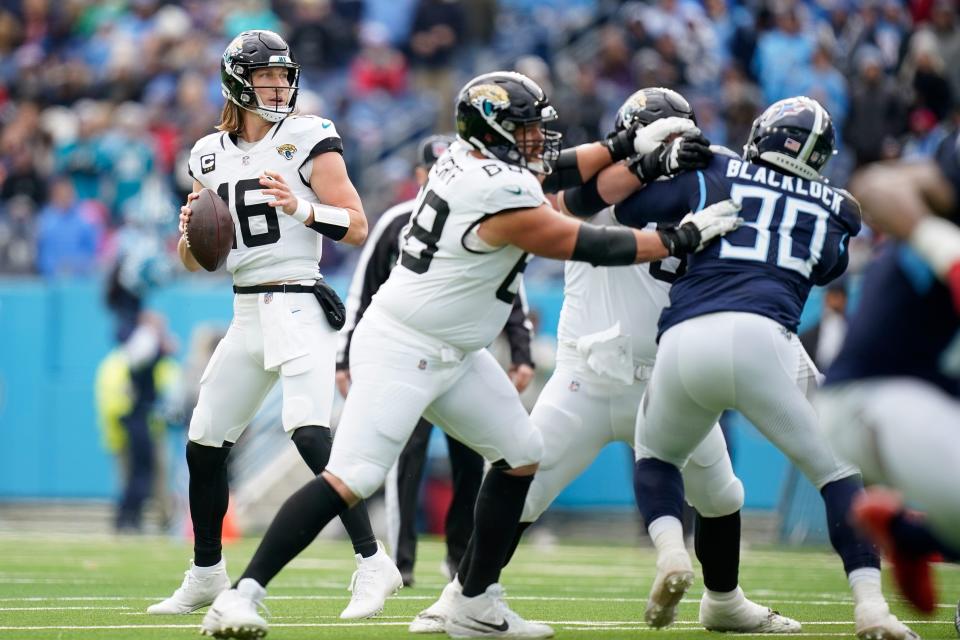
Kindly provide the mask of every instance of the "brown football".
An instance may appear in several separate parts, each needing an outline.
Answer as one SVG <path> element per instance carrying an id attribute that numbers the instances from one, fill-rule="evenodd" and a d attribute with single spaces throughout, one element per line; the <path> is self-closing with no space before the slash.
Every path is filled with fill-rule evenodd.
<path id="1" fill-rule="evenodd" d="M 235 232 L 233 220 L 228 205 L 215 192 L 208 188 L 204 188 L 199 192 L 199 196 L 189 204 L 192 214 L 186 229 L 186 236 L 190 251 L 200 265 L 208 271 L 216 271 L 224 264 L 233 245 Z"/>

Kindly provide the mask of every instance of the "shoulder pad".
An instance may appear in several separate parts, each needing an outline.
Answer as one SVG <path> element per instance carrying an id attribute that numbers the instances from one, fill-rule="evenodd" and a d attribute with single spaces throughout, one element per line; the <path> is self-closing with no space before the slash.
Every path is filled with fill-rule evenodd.
<path id="1" fill-rule="evenodd" d="M 510 209 L 529 208 L 536 207 L 546 201 L 540 182 L 534 174 L 524 169 L 496 161 L 484 162 L 479 170 L 489 179 L 477 178 L 478 184 L 484 191 L 485 208 L 491 213 Z"/>
<path id="2" fill-rule="evenodd" d="M 285 121 L 284 126 L 278 131 L 278 136 L 294 134 L 301 139 L 311 140 L 315 142 L 330 137 L 340 137 L 332 121 L 328 119 L 312 115 L 296 115 L 288 117 Z"/>

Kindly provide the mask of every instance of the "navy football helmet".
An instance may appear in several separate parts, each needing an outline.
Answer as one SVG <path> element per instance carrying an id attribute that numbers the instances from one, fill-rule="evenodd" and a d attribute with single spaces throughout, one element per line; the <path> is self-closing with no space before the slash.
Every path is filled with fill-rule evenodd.
<path id="1" fill-rule="evenodd" d="M 821 180 L 820 172 L 835 152 L 835 132 L 829 113 L 815 100 L 802 95 L 778 101 L 766 109 L 754 122 L 744 149 L 744 159 L 751 161 L 760 160 L 794 175 L 811 180 Z"/>
<path id="2" fill-rule="evenodd" d="M 294 59 L 287 43 L 276 33 L 266 30 L 243 31 L 227 46 L 221 61 L 221 90 L 224 97 L 243 109 L 254 112 L 266 120 L 276 122 L 284 119 L 294 111 L 297 97 L 300 67 Z M 287 76 L 289 83 L 289 99 L 283 104 L 269 106 L 262 103 L 255 90 L 256 88 L 252 83 L 253 70 L 267 67 L 282 67 L 287 69 Z"/>
<path id="3" fill-rule="evenodd" d="M 529 78 L 517 72 L 499 71 L 478 76 L 466 84 L 459 93 L 456 108 L 456 119 L 458 136 L 484 155 L 543 174 L 551 173 L 553 164 L 559 155 L 561 133 L 543 128 L 544 124 L 557 118 L 557 114 L 541 87 Z M 518 128 L 533 124 L 540 125 L 543 140 L 518 140 L 515 134 Z"/>
<path id="4" fill-rule="evenodd" d="M 654 87 L 642 89 L 632 94 L 617 111 L 614 124 L 616 131 L 623 131 L 634 125 L 645 126 L 660 119 L 668 117 L 678 117 L 690 119 L 696 124 L 697 120 L 694 112 L 688 101 L 679 93 L 667 88 Z"/>

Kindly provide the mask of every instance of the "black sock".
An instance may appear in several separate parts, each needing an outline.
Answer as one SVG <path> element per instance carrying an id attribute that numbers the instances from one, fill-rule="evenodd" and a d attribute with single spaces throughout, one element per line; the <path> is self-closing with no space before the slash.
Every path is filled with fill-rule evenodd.
<path id="1" fill-rule="evenodd" d="M 332 447 L 332 435 L 329 427 L 311 426 L 299 427 L 293 431 L 292 439 L 302 457 L 315 475 L 319 475 L 327 465 Z M 355 552 L 366 558 L 376 554 L 377 544 L 364 502 L 362 500 L 352 508 L 341 513 L 341 520 L 352 542 Z"/>
<path id="2" fill-rule="evenodd" d="M 936 553 L 941 554 L 946 561 L 956 562 L 958 558 L 958 552 L 940 540 L 923 520 L 919 520 L 903 512 L 894 517 L 891 523 L 890 533 L 895 542 L 898 549 L 902 549 L 905 553 L 916 556 L 925 556 Z"/>
<path id="3" fill-rule="evenodd" d="M 294 494 L 284 503 L 273 520 L 247 568 L 240 579 L 252 578 L 265 587 L 280 570 L 310 544 L 328 523 L 347 508 L 346 503 L 322 476 L 317 476 Z"/>
<path id="4" fill-rule="evenodd" d="M 876 548 L 856 531 L 850 523 L 848 517 L 851 504 L 855 496 L 864 489 L 860 475 L 853 475 L 826 484 L 820 491 L 825 504 L 829 537 L 832 545 L 841 558 L 847 574 L 859 568 L 880 568 L 880 559 Z"/>
<path id="5" fill-rule="evenodd" d="M 474 541 L 474 535 L 471 535 L 468 541 L 464 552 L 458 565 L 457 576 L 459 582 L 462 586 L 465 579 L 465 576 L 469 574 L 471 565 L 473 560 L 474 550 L 475 546 Z"/>
<path id="6" fill-rule="evenodd" d="M 504 569 L 509 564 L 519 544 L 524 533 L 533 523 L 531 522 L 519 522 L 514 538 L 503 564 Z"/>
<path id="7" fill-rule="evenodd" d="M 704 586 L 711 591 L 726 593 L 735 590 L 738 585 L 738 575 L 740 554 L 741 515 L 740 510 L 730 515 L 713 518 L 705 518 L 696 513 L 695 522 L 695 554 L 702 565 Z"/>
<path id="8" fill-rule="evenodd" d="M 673 464 L 654 458 L 642 458 L 636 461 L 634 477 L 635 498 L 641 514 L 647 526 L 662 516 L 672 516 L 682 522 L 683 515 L 684 493 L 682 477 L 679 469 Z"/>
<path id="9" fill-rule="evenodd" d="M 186 447 L 186 456 L 189 472 L 189 500 L 194 539 L 194 565 L 201 567 L 207 567 L 215 565 L 222 559 L 222 524 L 228 508 L 229 494 L 226 462 L 232 443 L 224 443 L 223 447 L 206 446 L 190 441 Z"/>
<path id="10" fill-rule="evenodd" d="M 460 576 L 464 596 L 473 597 L 482 594 L 488 586 L 498 581 L 500 573 L 515 535 L 524 504 L 533 476 L 513 476 L 495 467 L 487 473 L 478 496 L 475 512 L 475 526 L 472 538 L 474 557 L 466 574 Z"/>

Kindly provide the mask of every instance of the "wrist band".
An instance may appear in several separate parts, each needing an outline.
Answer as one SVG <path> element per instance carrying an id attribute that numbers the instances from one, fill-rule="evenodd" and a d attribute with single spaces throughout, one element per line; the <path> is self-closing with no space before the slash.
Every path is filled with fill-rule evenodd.
<path id="1" fill-rule="evenodd" d="M 296 210 L 291 215 L 292 218 L 303 224 L 308 220 L 312 210 L 311 204 L 301 197 L 298 201 Z"/>
<path id="2" fill-rule="evenodd" d="M 350 225 L 350 216 L 348 211 L 343 208 L 320 204 L 312 205 L 314 217 L 314 221 L 309 226 L 317 232 L 327 236 L 334 240 L 341 240 L 346 234 Z"/>

